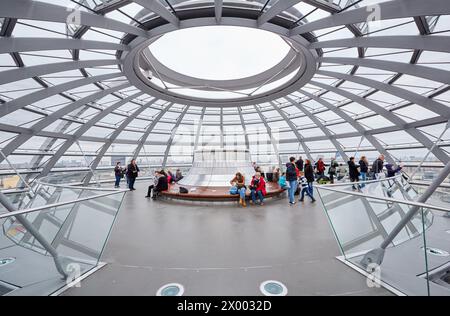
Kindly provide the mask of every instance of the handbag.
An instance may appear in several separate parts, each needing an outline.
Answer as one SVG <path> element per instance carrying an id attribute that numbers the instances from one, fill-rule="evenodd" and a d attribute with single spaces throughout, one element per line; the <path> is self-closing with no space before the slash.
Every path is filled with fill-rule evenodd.
<path id="1" fill-rule="evenodd" d="M 182 194 L 188 194 L 189 192 L 189 190 L 183 187 L 180 187 L 179 189 L 179 193 Z"/>

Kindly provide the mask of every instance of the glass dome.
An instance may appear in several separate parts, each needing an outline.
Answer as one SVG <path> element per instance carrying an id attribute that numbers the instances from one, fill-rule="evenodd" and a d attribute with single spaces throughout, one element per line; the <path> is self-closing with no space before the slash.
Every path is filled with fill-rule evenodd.
<path id="1" fill-rule="evenodd" d="M 338 157 L 341 162 L 363 151 L 371 160 L 383 152 L 389 162 L 404 162 L 415 166 L 425 157 L 429 166 L 441 166 L 449 161 L 450 133 L 447 129 L 450 118 L 450 3 L 446 0 L 399 0 L 389 1 L 367 0 L 302 1 L 268 0 L 251 1 L 173 0 L 164 1 L 129 0 L 107 0 L 49 1 L 9 0 L 0 2 L 0 163 L 3 188 L 18 186 L 17 170 L 28 181 L 60 171 L 93 170 L 101 177 L 111 177 L 111 167 L 117 162 L 136 158 L 143 168 L 190 168 L 194 151 L 203 148 L 225 148 L 248 149 L 256 163 L 263 166 L 281 165 L 291 156 L 302 156 L 310 159 Z M 220 28 L 228 28 L 230 51 L 236 72 L 216 55 L 224 43 L 219 43 L 209 51 L 207 46 L 200 48 L 207 58 L 202 68 L 201 56 L 197 56 L 195 65 L 182 65 L 190 62 L 187 57 L 200 40 L 194 30 L 199 27 L 212 39 Z M 267 41 L 261 36 L 252 38 L 254 51 L 239 56 L 241 38 L 232 38 L 234 28 L 268 32 Z M 149 55 L 149 48 L 170 37 L 164 48 L 173 50 L 170 56 Z M 185 32 L 183 40 L 176 40 L 176 32 Z M 164 57 L 174 61 L 177 66 L 165 64 Z"/>

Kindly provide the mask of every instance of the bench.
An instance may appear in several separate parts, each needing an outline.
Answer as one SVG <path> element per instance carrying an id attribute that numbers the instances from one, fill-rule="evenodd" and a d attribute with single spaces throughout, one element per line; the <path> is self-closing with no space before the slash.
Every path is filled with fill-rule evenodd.
<path id="1" fill-rule="evenodd" d="M 168 191 L 162 192 L 159 194 L 163 197 L 173 199 L 195 201 L 217 201 L 224 202 L 229 201 L 234 202 L 239 200 L 239 195 L 231 195 L 229 192 L 230 188 L 222 187 L 198 187 L 182 186 L 189 190 L 189 193 L 185 194 L 178 193 L 181 185 L 175 184 L 170 186 Z M 277 183 L 267 183 L 266 187 L 267 193 L 265 198 L 271 198 L 276 197 L 282 194 L 285 190 L 280 188 Z M 247 199 L 250 199 L 250 192 L 251 191 L 247 190 Z"/>

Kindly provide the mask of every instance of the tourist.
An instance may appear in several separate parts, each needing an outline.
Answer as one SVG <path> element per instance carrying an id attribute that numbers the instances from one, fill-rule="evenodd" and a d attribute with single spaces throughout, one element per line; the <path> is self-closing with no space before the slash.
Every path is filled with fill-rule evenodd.
<path id="1" fill-rule="evenodd" d="M 319 158 L 319 159 L 316 164 L 317 175 L 318 175 L 317 181 L 319 181 L 323 176 L 324 178 L 325 167 L 325 163 L 323 162 L 323 158 Z"/>
<path id="2" fill-rule="evenodd" d="M 289 162 L 286 165 L 286 180 L 289 184 L 288 192 L 289 198 L 289 202 L 291 205 L 295 204 L 295 193 L 297 189 L 297 183 L 298 179 L 297 174 L 297 170 L 298 170 L 294 162 L 295 162 L 295 158 L 291 157 Z"/>
<path id="3" fill-rule="evenodd" d="M 304 177 L 306 178 L 310 195 L 312 198 L 314 194 L 313 184 L 315 179 L 314 178 L 314 169 L 310 160 L 306 160 L 305 162 L 304 171 Z"/>
<path id="4" fill-rule="evenodd" d="M 315 198 L 313 196 L 313 192 L 312 185 L 313 181 L 311 182 L 310 183 L 304 175 L 301 175 L 299 180 L 301 189 L 301 196 L 299 200 L 299 202 L 304 202 L 304 198 L 305 194 L 310 197 L 312 202 L 316 202 Z"/>
<path id="5" fill-rule="evenodd" d="M 304 162 L 302 158 L 302 157 L 301 155 L 297 161 L 296 160 L 296 165 L 299 171 L 302 172 L 303 172 L 304 168 Z"/>
<path id="6" fill-rule="evenodd" d="M 247 189 L 245 183 L 245 177 L 239 172 L 237 172 L 235 176 L 229 183 L 233 186 L 230 190 L 230 194 L 235 195 L 239 194 L 240 196 L 239 204 L 243 207 L 246 207 L 246 191 Z"/>
<path id="7" fill-rule="evenodd" d="M 169 169 L 167 172 L 167 179 L 169 184 L 171 184 L 175 182 L 175 177 L 171 171 Z"/>
<path id="8" fill-rule="evenodd" d="M 359 186 L 362 188 L 366 187 L 365 186 L 365 182 L 367 181 L 367 175 L 369 167 L 369 163 L 367 158 L 366 156 L 362 156 L 359 162 L 360 170 L 360 178 L 363 183 Z"/>
<path id="9" fill-rule="evenodd" d="M 383 172 L 385 156 L 383 154 L 381 155 L 380 155 L 378 159 L 375 160 L 372 166 L 372 172 L 373 172 L 376 179 L 377 179 L 381 178 L 385 176 Z"/>
<path id="10" fill-rule="evenodd" d="M 175 178 L 175 182 L 178 182 L 183 179 L 183 175 L 180 169 L 177 169 L 176 172 Z"/>
<path id="11" fill-rule="evenodd" d="M 385 165 L 387 172 L 387 177 L 389 178 L 394 177 L 402 170 L 402 166 L 401 165 L 395 168 L 393 164 L 387 164 Z"/>
<path id="12" fill-rule="evenodd" d="M 278 183 L 280 187 L 280 188 L 284 190 L 288 188 L 286 180 L 286 175 L 287 174 L 283 173 L 282 174 L 279 178 Z"/>
<path id="13" fill-rule="evenodd" d="M 280 168 L 275 168 L 273 171 L 272 182 L 277 183 L 279 182 L 280 176 Z"/>
<path id="14" fill-rule="evenodd" d="M 252 201 L 251 199 L 252 204 L 256 204 L 256 200 L 258 196 L 260 201 L 259 205 L 264 205 L 264 197 L 267 193 L 266 192 L 266 184 L 264 179 L 261 175 L 258 171 L 252 179 L 250 187 Z"/>
<path id="15" fill-rule="evenodd" d="M 120 184 L 121 180 L 124 176 L 124 171 L 122 167 L 121 166 L 121 162 L 117 162 L 114 170 L 115 174 L 115 188 L 120 188 Z"/>
<path id="16" fill-rule="evenodd" d="M 132 159 L 130 163 L 127 168 L 127 173 L 128 183 L 130 191 L 132 191 L 136 190 L 134 187 L 135 182 L 137 177 L 138 177 L 140 170 L 136 162 L 136 159 Z"/>
<path id="17" fill-rule="evenodd" d="M 359 166 L 355 164 L 355 159 L 354 157 L 350 157 L 350 159 L 348 162 L 349 170 L 349 174 L 350 180 L 352 183 L 359 182 L 359 178 L 360 174 L 358 170 Z M 353 184 L 352 188 L 354 189 L 352 190 L 358 190 L 359 186 L 358 184 L 358 188 Z"/>
<path id="18" fill-rule="evenodd" d="M 166 179 L 163 179 L 163 177 L 160 171 L 155 171 L 154 176 L 154 184 L 149 186 L 148 189 L 147 195 L 144 197 L 148 198 L 153 197 L 151 198 L 156 199 L 157 193 L 160 190 L 165 187 L 166 187 L 165 191 L 166 189 L 167 191 L 167 183 Z M 152 192 L 153 190 L 153 194 L 152 196 Z"/>
<path id="19" fill-rule="evenodd" d="M 337 161 L 336 162 L 336 158 L 332 158 L 331 161 L 330 166 L 328 170 L 328 172 L 330 179 L 330 183 L 333 184 L 334 184 L 334 179 L 336 175 L 337 177 L 337 172 L 339 165 Z"/>

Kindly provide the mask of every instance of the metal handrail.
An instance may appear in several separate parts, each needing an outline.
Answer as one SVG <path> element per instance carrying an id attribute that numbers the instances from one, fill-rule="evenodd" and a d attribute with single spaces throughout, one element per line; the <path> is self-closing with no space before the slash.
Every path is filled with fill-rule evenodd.
<path id="1" fill-rule="evenodd" d="M 365 194 L 358 192 L 340 190 L 323 186 L 317 186 L 319 190 L 320 189 L 339 193 L 361 197 L 389 202 L 397 203 L 402 204 L 413 206 L 416 206 L 424 208 L 432 209 L 438 211 L 447 213 L 450 212 L 450 209 L 446 208 L 418 202 L 404 200 L 400 200 L 391 198 L 374 196 Z"/>
<path id="2" fill-rule="evenodd" d="M 46 205 L 28 209 L 15 211 L 16 212 L 1 213 L 0 215 L 0 219 L 11 217 L 18 215 L 26 214 L 30 213 L 44 210 L 61 206 L 63 206 L 71 204 L 75 204 L 79 202 L 82 202 L 98 198 L 114 195 L 121 193 L 127 192 L 127 190 L 120 190 L 112 192 L 96 195 L 91 196 L 68 201 L 51 204 Z"/>
<path id="3" fill-rule="evenodd" d="M 393 177 L 387 177 L 374 180 L 361 181 L 357 182 L 347 182 L 330 184 L 316 185 L 316 187 L 320 187 L 321 188 L 326 187 L 330 187 L 347 186 L 359 184 L 364 184 L 377 183 L 384 182 L 390 180 L 392 180 L 403 177 L 403 174 L 400 174 Z"/>

